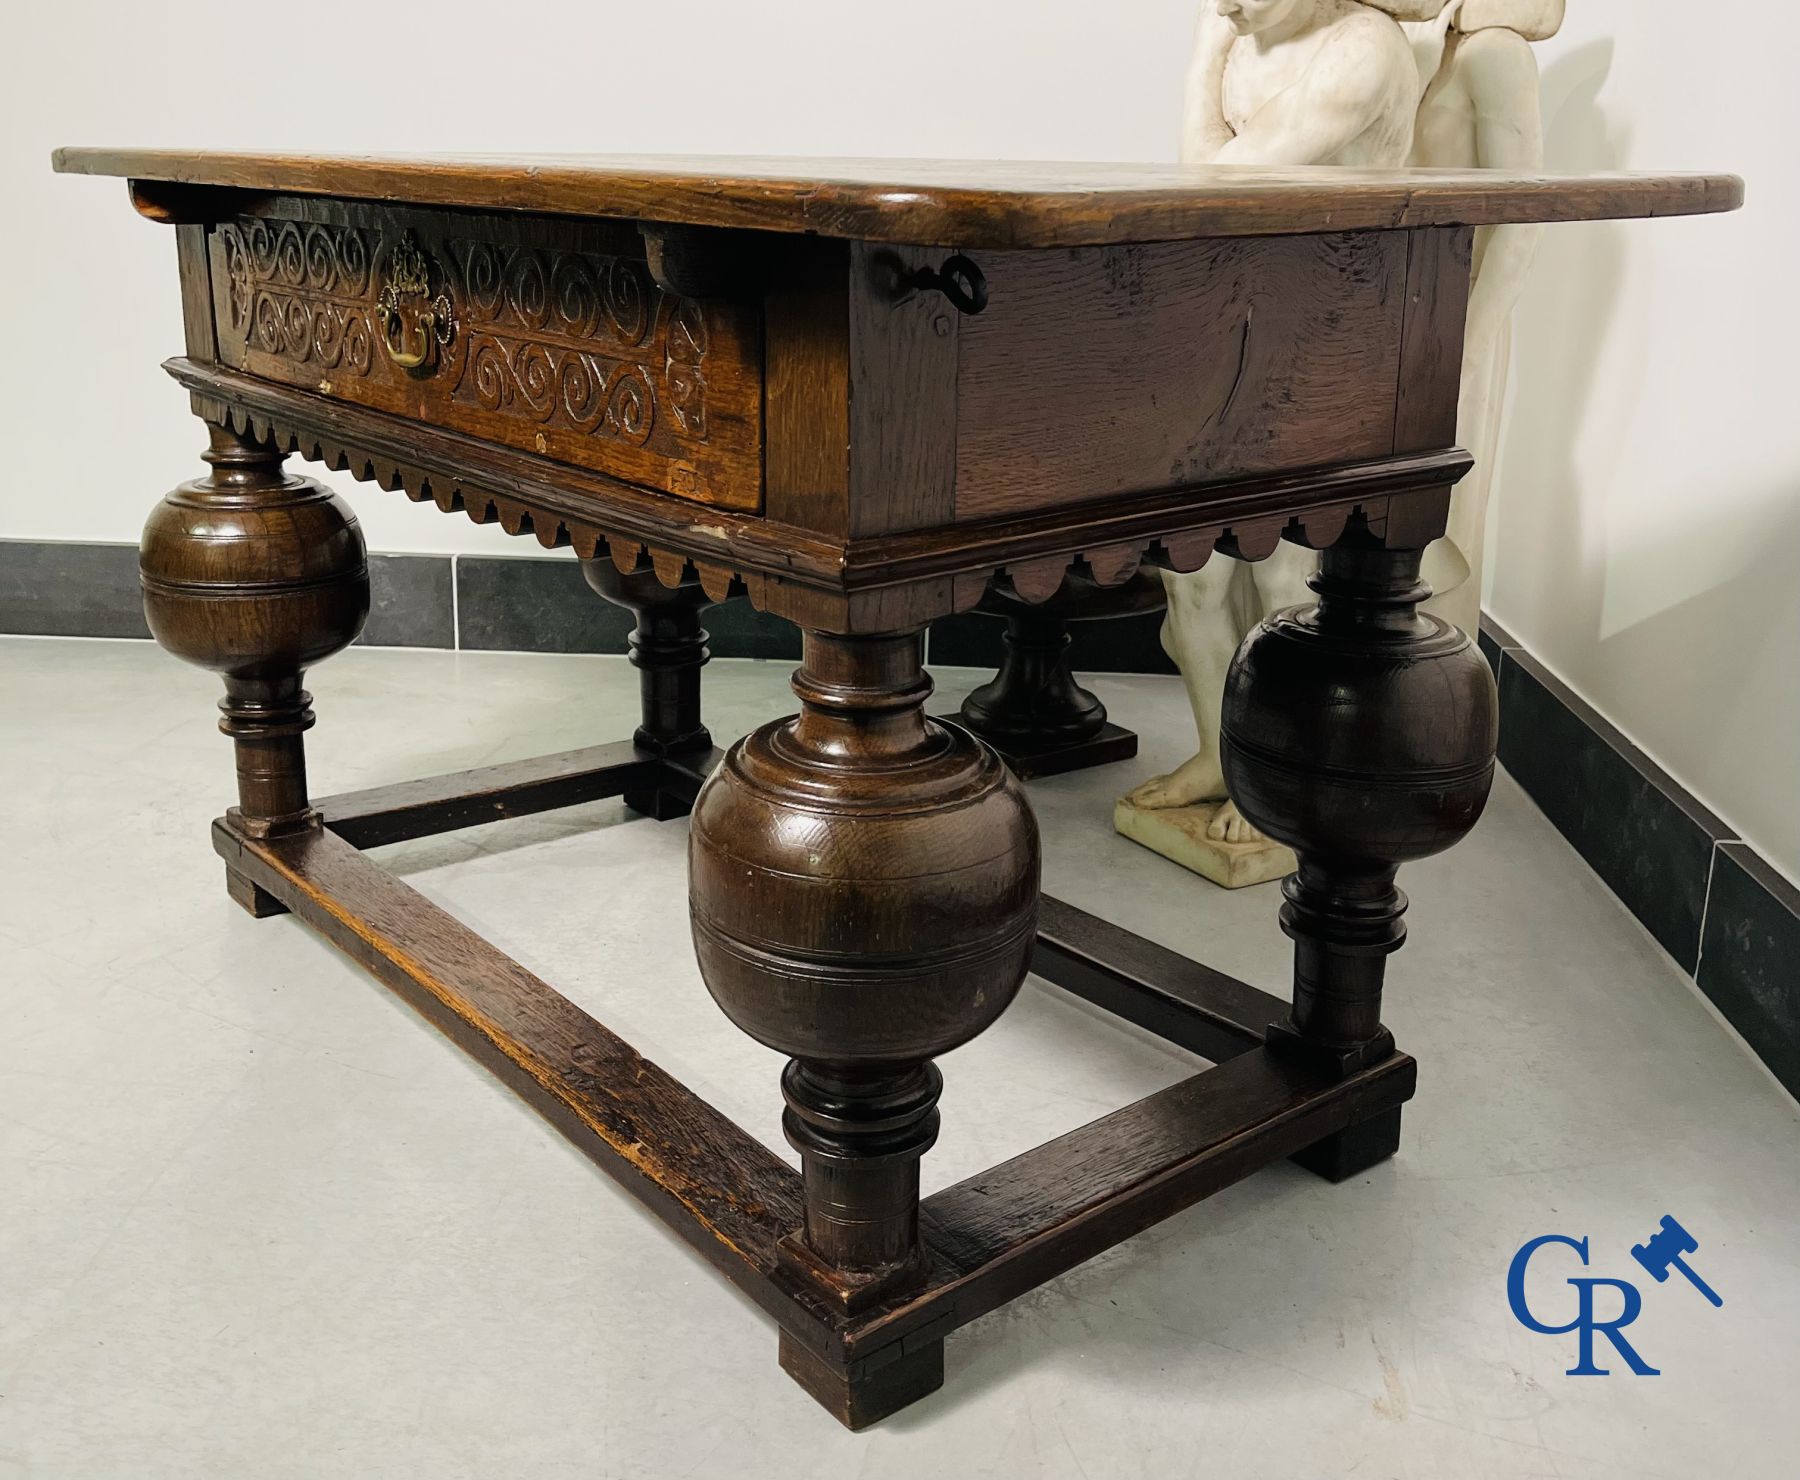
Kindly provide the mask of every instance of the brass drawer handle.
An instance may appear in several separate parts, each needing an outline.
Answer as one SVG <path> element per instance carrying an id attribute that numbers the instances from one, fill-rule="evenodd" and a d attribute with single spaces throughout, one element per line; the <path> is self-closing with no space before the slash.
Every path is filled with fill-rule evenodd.
<path id="1" fill-rule="evenodd" d="M 407 300 L 427 298 L 430 293 L 430 270 L 427 258 L 408 231 L 392 253 L 387 278 L 377 295 L 376 310 L 384 350 L 394 364 L 407 371 L 418 369 L 432 359 L 435 349 L 449 345 L 456 329 L 453 308 L 447 293 L 441 292 L 430 299 L 429 307 L 417 314 L 417 351 L 404 348 L 406 334 L 402 306 Z"/>

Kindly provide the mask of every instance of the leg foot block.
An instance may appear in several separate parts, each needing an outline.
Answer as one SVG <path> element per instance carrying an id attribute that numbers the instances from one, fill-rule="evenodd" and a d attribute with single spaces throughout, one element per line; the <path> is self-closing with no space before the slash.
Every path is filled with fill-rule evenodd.
<path id="1" fill-rule="evenodd" d="M 1363 1172 L 1394 1155 L 1399 1148 L 1401 1129 L 1401 1108 L 1395 1107 L 1333 1134 L 1291 1157 L 1294 1163 L 1334 1183 L 1340 1183 Z"/>
<path id="2" fill-rule="evenodd" d="M 672 820 L 689 815 L 692 804 L 683 798 L 657 787 L 627 789 L 621 799 L 626 807 L 639 815 L 658 821 Z"/>
<path id="3" fill-rule="evenodd" d="M 782 1368 L 848 1428 L 860 1431 L 943 1386 L 943 1341 L 933 1341 L 854 1378 L 796 1341 L 784 1331 L 779 1338 L 779 1361 Z"/>
<path id="4" fill-rule="evenodd" d="M 228 895 L 253 917 L 259 919 L 289 913 L 287 906 L 246 877 L 227 867 L 226 872 L 226 886 Z"/>
<path id="5" fill-rule="evenodd" d="M 1134 758 L 1138 752 L 1138 736 L 1134 732 L 1107 721 L 1094 735 L 1079 739 L 1031 738 L 1012 736 L 998 737 L 977 729 L 978 733 L 991 744 L 1020 779 L 1027 780 L 1063 774 Z M 964 713 L 945 716 L 952 721 L 973 729 Z"/>

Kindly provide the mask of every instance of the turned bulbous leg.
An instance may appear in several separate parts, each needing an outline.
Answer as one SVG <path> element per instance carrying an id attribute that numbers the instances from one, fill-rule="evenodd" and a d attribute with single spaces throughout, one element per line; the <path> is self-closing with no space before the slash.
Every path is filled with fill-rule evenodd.
<path id="1" fill-rule="evenodd" d="M 735 745 L 695 801 L 690 844 L 691 913 L 699 966 L 713 998 L 741 1029 L 793 1058 L 783 1078 L 786 1135 L 802 1156 L 806 1221 L 783 1248 L 790 1274 L 848 1312 L 901 1295 L 924 1279 L 918 1228 L 919 1159 L 936 1138 L 941 1077 L 930 1061 L 980 1033 L 1010 1004 L 1025 975 L 1035 935 L 1039 866 L 1038 830 L 1021 787 L 991 749 L 964 731 L 928 720 L 921 707 L 930 690 L 919 634 L 853 638 L 807 633 L 804 663 L 793 679 L 801 713 L 763 727 Z M 782 1360 L 792 1374 L 853 1423 L 871 1421 L 941 1382 L 941 1344 L 933 1344 L 873 1390 L 783 1340 Z"/>
<path id="2" fill-rule="evenodd" d="M 1042 741 L 1072 743 L 1094 738 L 1107 724 L 1104 704 L 1076 681 L 1066 656 L 1071 639 L 1066 615 L 1008 600 L 1001 662 L 996 677 L 969 694 L 960 711 L 970 727 L 994 743 Z"/>
<path id="3" fill-rule="evenodd" d="M 641 722 L 633 737 L 636 746 L 658 755 L 680 755 L 712 748 L 712 737 L 702 722 L 700 669 L 709 660 L 708 635 L 700 623 L 700 612 L 711 602 L 692 573 L 675 587 L 667 587 L 649 567 L 623 574 L 609 558 L 581 561 L 584 578 L 597 595 L 634 613 L 637 624 L 629 639 L 630 659 L 640 674 Z M 653 789 L 626 791 L 622 800 L 635 811 L 662 821 L 685 814 L 689 808 L 681 798 Z"/>
<path id="4" fill-rule="evenodd" d="M 1452 847 L 1475 826 L 1491 789 L 1497 733 L 1497 696 L 1491 670 L 1469 639 L 1452 625 L 1417 609 L 1430 590 L 1419 579 L 1421 550 L 1385 549 L 1359 525 L 1324 554 L 1313 586 L 1318 602 L 1272 615 L 1245 639 L 1227 677 L 1221 740 L 1225 780 L 1241 812 L 1258 828 L 1296 850 L 1300 868 L 1285 881 L 1281 924 L 1296 945 L 1292 1020 L 1271 1030 L 1270 1046 L 1346 1072 L 1394 1051 L 1380 1017 L 1385 960 L 1404 940 L 1406 899 L 1395 883 L 1399 866 Z M 1353 1174 L 1397 1149 L 1398 1109 L 1329 1138 L 1296 1159 L 1335 1180 Z"/>
<path id="5" fill-rule="evenodd" d="M 981 610 L 1005 618 L 1001 663 L 995 677 L 966 697 L 960 711 L 961 722 L 1001 751 L 1023 777 L 1039 776 L 1128 758 L 1136 753 L 1136 737 L 1109 724 L 1102 700 L 1077 682 L 1068 660 L 1071 622 L 1109 619 L 1156 609 L 1164 602 L 1161 582 L 1148 573 L 1118 587 L 1102 589 L 1089 582 L 1071 580 L 1065 590 L 1038 604 L 995 589 L 981 602 Z"/>
<path id="6" fill-rule="evenodd" d="M 369 596 L 365 546 L 355 518 L 343 500 L 311 479 L 284 474 L 283 455 L 222 426 L 211 426 L 210 475 L 180 486 L 160 503 L 147 521 L 139 551 L 147 623 L 158 642 L 176 656 L 222 675 L 225 688 L 220 727 L 235 743 L 239 803 L 227 815 L 240 831 L 259 838 L 318 825 L 308 797 L 302 736 L 315 720 L 303 682 L 304 669 L 352 643 L 367 617 Z M 227 874 L 231 894 L 254 913 L 271 913 L 280 908 L 246 881 Z"/>

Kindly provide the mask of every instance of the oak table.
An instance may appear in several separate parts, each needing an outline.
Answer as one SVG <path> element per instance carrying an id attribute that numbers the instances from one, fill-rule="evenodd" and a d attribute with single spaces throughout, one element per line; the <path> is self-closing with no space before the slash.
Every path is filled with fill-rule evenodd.
<path id="1" fill-rule="evenodd" d="M 232 897 L 254 914 L 296 913 L 472 1052 L 775 1317 L 781 1365 L 845 1424 L 864 1426 L 939 1386 L 947 1333 L 1279 1157 L 1339 1181 L 1394 1153 L 1416 1070 L 1379 1021 L 1384 962 L 1404 936 L 1397 866 L 1451 846 L 1476 822 L 1492 782 L 1497 700 L 1488 668 L 1462 633 L 1419 611 L 1421 550 L 1444 531 L 1449 490 L 1470 464 L 1453 440 L 1471 246 L 1482 225 L 1728 211 L 1743 193 L 1731 176 L 1532 178 L 1450 173 L 677 158 L 383 159 L 85 149 L 57 152 L 59 171 L 125 176 L 137 211 L 174 227 L 187 351 L 166 365 L 210 430 L 209 473 L 171 493 L 149 518 L 140 556 L 148 622 L 165 648 L 222 674 L 239 800 L 212 829 Z M 1244 643 L 1230 674 L 1222 739 L 1228 783 L 1245 816 L 1299 855 L 1280 913 L 1295 950 L 1291 998 L 1268 995 L 1039 894 L 1039 833 L 1020 781 L 969 730 L 927 718 L 922 630 L 995 596 L 1031 607 L 1125 586 L 1147 566 L 1189 571 L 1216 554 L 1259 560 L 1284 538 L 1323 551 L 1315 604 L 1274 616 Z M 353 641 L 369 604 L 364 541 L 340 497 L 283 467 L 290 453 L 576 554 L 597 593 L 634 611 L 643 723 L 621 743 L 314 802 L 304 773 L 305 669 Z M 780 1084 L 799 1173 L 591 1018 L 384 869 L 366 850 L 395 841 L 612 795 L 659 820 L 689 813 L 692 938 L 708 990 L 744 1032 L 792 1057 Z M 918 1164 L 938 1133 L 939 1056 L 991 1025 L 1031 971 L 1195 1052 L 1213 1067 L 920 1202 Z M 703 606 L 739 595 L 804 629 L 797 713 L 716 751 L 700 714 Z"/>

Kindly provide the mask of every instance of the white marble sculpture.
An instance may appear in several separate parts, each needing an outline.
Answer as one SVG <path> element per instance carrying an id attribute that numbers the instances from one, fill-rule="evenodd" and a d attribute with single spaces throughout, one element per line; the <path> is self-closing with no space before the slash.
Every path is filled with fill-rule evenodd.
<path id="1" fill-rule="evenodd" d="M 1418 113 L 1411 162 L 1417 166 L 1503 169 L 1526 175 L 1543 170 L 1544 150 L 1537 67 L 1530 44 L 1556 35 L 1564 18 L 1564 0 L 1453 0 L 1436 21 L 1407 26 L 1426 88 Z M 1509 365 L 1512 314 L 1536 253 L 1541 226 L 1513 225 L 1477 230 L 1461 382 L 1457 440 L 1474 456 L 1475 468 L 1453 492 L 1447 537 L 1429 548 L 1422 573 L 1436 594 L 1425 607 L 1474 636 L 1479 622 L 1485 529 Z"/>
<path id="2" fill-rule="evenodd" d="M 1553 34 L 1562 20 L 1561 0 L 1218 0 L 1203 14 L 1189 76 L 1182 157 L 1192 162 L 1383 167 L 1417 164 L 1535 170 L 1543 165 L 1537 81 L 1528 42 Z M 1279 877 L 1294 868 L 1293 855 L 1245 822 L 1227 796 L 1217 750 L 1225 671 L 1243 636 L 1265 613 L 1305 601 L 1316 554 L 1285 543 L 1267 561 L 1252 565 L 1218 557 L 1193 574 L 1164 573 L 1169 605 L 1162 641 L 1184 675 L 1200 740 L 1199 752 L 1176 771 L 1138 786 L 1114 811 L 1118 830 L 1231 888 Z M 1429 607 L 1472 633 L 1478 617 L 1482 533 L 1505 377 L 1509 317 L 1536 244 L 1535 227 L 1510 227 L 1478 233 L 1464 368 L 1458 439 L 1476 456 L 1477 468 L 1453 496 L 1449 537 L 1431 547 L 1425 575 L 1437 592 Z"/>

